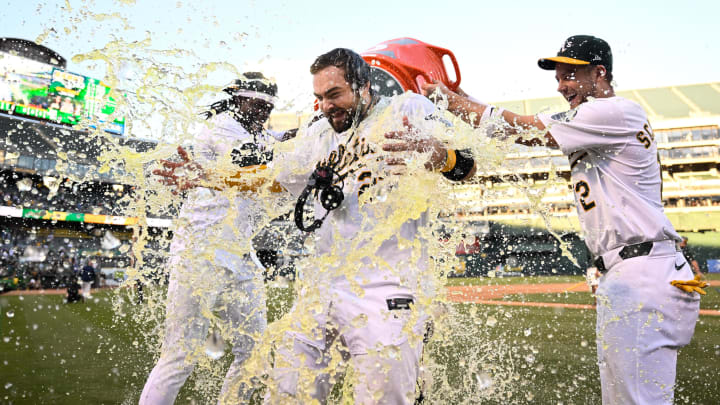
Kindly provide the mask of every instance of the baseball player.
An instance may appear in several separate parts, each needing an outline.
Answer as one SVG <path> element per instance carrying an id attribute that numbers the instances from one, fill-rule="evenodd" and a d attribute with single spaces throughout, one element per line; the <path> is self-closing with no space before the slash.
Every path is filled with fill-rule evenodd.
<path id="1" fill-rule="evenodd" d="M 581 225 L 587 245 L 596 259 L 594 264 L 602 274 L 597 291 L 597 343 L 603 404 L 671 404 L 673 400 L 677 351 L 691 340 L 699 310 L 699 296 L 705 284 L 695 279 L 685 257 L 675 249 L 675 243 L 681 239 L 664 213 L 661 198 L 662 179 L 654 133 L 643 108 L 635 102 L 615 95 L 612 83 L 612 57 L 609 45 L 603 40 L 592 36 L 576 35 L 567 39 L 556 56 L 541 59 L 537 62 L 542 69 L 555 71 L 559 91 L 572 108 L 564 113 L 522 116 L 450 91 L 438 83 L 425 86 L 423 90 L 428 95 L 438 90 L 448 96 L 449 110 L 475 126 L 485 128 L 490 135 L 510 135 L 542 130 L 545 135 L 516 139 L 517 143 L 558 148 L 569 158 L 572 184 Z"/>
<path id="2" fill-rule="evenodd" d="M 682 252 L 693 271 L 696 276 L 702 279 L 705 279 L 700 269 L 699 263 L 695 258 L 693 254 L 688 246 L 688 238 L 682 235 L 682 241 L 678 245 L 678 247 Z"/>
<path id="3" fill-rule="evenodd" d="M 438 120 L 426 119 L 436 108 L 426 97 L 410 93 L 392 98 L 379 97 L 370 89 L 370 67 L 358 54 L 340 47 L 318 57 L 312 65 L 313 87 L 323 117 L 312 124 L 305 133 L 276 151 L 275 180 L 293 195 L 299 196 L 295 219 L 300 228 L 313 232 L 316 257 L 311 268 L 301 269 L 307 291 L 301 291 L 293 309 L 286 317 L 293 323 L 276 352 L 275 367 L 271 373 L 268 400 L 273 403 L 304 403 L 317 400 L 324 404 L 328 396 L 338 364 L 349 359 L 353 369 L 354 399 L 356 403 L 407 404 L 415 401 L 426 318 L 417 298 L 419 286 L 426 282 L 421 275 L 428 265 L 428 254 L 420 230 L 428 221 L 426 209 L 421 207 L 414 216 L 410 207 L 400 223 L 390 224 L 387 209 L 378 199 L 365 198 L 364 193 L 372 193 L 371 187 L 384 187 L 377 164 L 381 156 L 380 142 L 383 133 L 401 128 L 402 117 L 421 129 L 444 124 Z M 467 176 L 474 163 L 469 157 L 465 173 L 444 167 L 445 151 L 429 144 L 415 149 L 430 154 L 432 164 L 444 169 L 448 178 L 459 180 Z M 314 195 L 315 220 L 308 226 L 303 216 L 305 200 Z M 312 191 L 323 179 L 327 180 L 326 187 Z"/>
<path id="4" fill-rule="evenodd" d="M 169 264 L 171 271 L 167 300 L 165 334 L 159 361 L 150 374 L 141 395 L 139 403 L 151 405 L 172 404 L 203 351 L 211 318 L 219 314 L 218 326 L 231 345 L 234 360 L 227 373 L 220 397 L 228 392 L 229 382 L 237 378 L 242 363 L 248 358 L 256 340 L 266 328 L 266 307 L 261 264 L 250 247 L 250 239 L 265 216 L 262 204 L 254 194 L 230 189 L 221 191 L 205 187 L 196 187 L 189 191 L 187 200 L 181 210 L 171 246 Z M 266 130 L 262 126 L 267 120 L 276 100 L 277 86 L 258 72 L 248 72 L 224 90 L 232 97 L 213 104 L 205 116 L 211 120 L 211 126 L 203 130 L 195 139 L 193 164 L 208 167 L 217 167 L 222 162 L 231 162 L 242 167 L 263 165 L 272 159 L 271 145 L 283 136 Z M 166 171 L 155 171 L 167 180 L 176 180 L 174 170 L 187 163 L 187 155 L 179 149 L 185 161 L 177 163 L 165 162 Z M 235 394 L 247 401 L 250 392 Z"/>

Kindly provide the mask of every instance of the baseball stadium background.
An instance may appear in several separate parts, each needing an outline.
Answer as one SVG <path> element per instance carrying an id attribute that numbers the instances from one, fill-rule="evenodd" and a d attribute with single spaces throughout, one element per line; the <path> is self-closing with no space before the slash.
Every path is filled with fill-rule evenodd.
<path id="1" fill-rule="evenodd" d="M 106 146 L 101 139 L 88 143 L 86 133 L 100 124 L 118 143 L 140 153 L 158 148 L 157 141 L 128 137 L 124 118 L 114 116 L 114 99 L 106 97 L 110 88 L 101 81 L 73 73 L 64 58 L 48 48 L 23 40 L 3 39 L 0 43 L 0 221 L 2 244 L 0 251 L 0 336 L 0 403 L 135 403 L 154 359 L 144 349 L 136 329 L 146 326 L 117 322 L 111 297 L 135 258 L 130 257 L 133 229 L 141 219 L 150 238 L 144 265 L 157 270 L 153 282 L 162 287 L 168 274 L 163 262 L 177 206 L 150 207 L 127 216 L 128 205 L 143 191 L 118 180 L 123 167 L 109 167 L 97 159 Z M 454 186 L 458 210 L 444 214 L 456 224 L 445 229 L 442 222 L 437 226 L 443 237 L 463 240 L 462 246 L 448 243 L 461 260 L 447 269 L 447 296 L 467 318 L 467 331 L 449 346 L 429 347 L 435 357 L 449 365 L 448 381 L 459 386 L 471 383 L 481 388 L 477 401 L 489 403 L 598 403 L 599 379 L 595 362 L 593 300 L 583 279 L 590 260 L 579 231 L 572 193 L 558 178 L 569 178 L 568 160 L 557 151 L 517 149 L 500 172 L 482 173 L 471 182 Z M 648 113 L 659 147 L 664 180 L 663 200 L 668 218 L 688 241 L 701 268 L 713 282 L 702 302 L 702 313 L 693 342 L 679 355 L 677 399 L 682 403 L 717 403 L 720 399 L 717 371 L 720 364 L 720 169 L 720 82 L 621 91 L 617 94 L 640 103 Z M 451 372 L 480 335 L 485 342 L 504 340 L 521 349 L 513 378 L 500 384 L 489 371 L 463 375 Z M 94 298 L 78 305 L 64 304 L 62 293 L 72 277 L 73 267 L 93 259 L 99 269 Z M 568 108 L 561 97 L 497 102 L 500 107 L 527 114 Z M 286 280 L 269 282 L 270 321 L 285 312 L 293 298 Z M 281 274 L 292 280 L 292 258 L 303 253 L 300 243 L 273 247 L 286 257 Z M 304 117 L 279 113 L 272 115 L 268 126 L 279 130 L 297 127 Z M 181 403 L 210 403 L 189 383 L 178 398 Z M 533 213 L 539 205 L 547 209 L 545 218 Z M 563 242 L 571 255 L 562 255 Z M 499 386 L 514 388 L 498 393 Z M 207 378 L 196 374 L 195 382 Z"/>

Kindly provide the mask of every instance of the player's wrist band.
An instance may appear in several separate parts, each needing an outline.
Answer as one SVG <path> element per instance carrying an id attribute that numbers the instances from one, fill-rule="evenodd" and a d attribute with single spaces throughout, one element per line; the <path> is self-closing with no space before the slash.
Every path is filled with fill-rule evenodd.
<path id="1" fill-rule="evenodd" d="M 446 157 L 444 166 L 439 170 L 440 172 L 445 173 L 450 171 L 454 169 L 456 165 L 456 160 L 457 158 L 455 150 L 451 149 L 447 149 L 446 152 Z"/>
<path id="2" fill-rule="evenodd" d="M 504 108 L 500 108 L 492 105 L 485 105 L 485 109 L 481 115 L 480 122 L 484 122 L 488 120 L 495 120 L 502 117 L 502 113 L 506 110 Z"/>
<path id="3" fill-rule="evenodd" d="M 474 159 L 472 157 L 469 150 L 461 150 L 453 151 L 455 155 L 456 159 L 454 167 L 446 172 L 444 170 L 441 174 L 449 180 L 456 181 L 464 180 L 473 169 L 475 165 Z"/>

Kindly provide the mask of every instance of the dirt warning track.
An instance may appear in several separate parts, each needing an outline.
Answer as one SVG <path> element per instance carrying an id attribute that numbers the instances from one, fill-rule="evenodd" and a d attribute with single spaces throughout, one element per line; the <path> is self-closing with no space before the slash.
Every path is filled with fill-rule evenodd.
<path id="1" fill-rule="evenodd" d="M 561 293 L 575 291 L 585 291 L 590 292 L 589 288 L 585 282 L 579 283 L 553 283 L 531 284 L 498 285 L 486 286 L 451 286 L 446 288 L 448 300 L 452 302 L 463 303 L 474 303 L 488 305 L 519 306 L 532 307 L 544 307 L 578 309 L 595 309 L 595 305 L 559 303 L 549 303 L 525 301 L 502 301 L 503 297 L 516 294 L 536 294 Z M 700 315 L 709 315 L 720 316 L 720 311 L 716 310 L 700 309 Z M 710 286 L 720 286 L 720 280 L 709 281 Z"/>

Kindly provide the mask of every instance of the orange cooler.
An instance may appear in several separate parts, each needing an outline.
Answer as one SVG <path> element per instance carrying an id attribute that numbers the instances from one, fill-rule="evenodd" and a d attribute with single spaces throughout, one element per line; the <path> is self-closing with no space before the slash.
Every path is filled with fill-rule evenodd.
<path id="1" fill-rule="evenodd" d="M 457 89 L 460 83 L 461 77 L 457 62 L 452 52 L 446 49 L 431 45 L 412 38 L 399 38 L 383 42 L 362 53 L 363 59 L 371 65 L 371 71 L 372 85 L 376 92 L 383 95 L 390 96 L 403 93 L 408 90 L 421 94 L 420 88 L 421 84 L 437 80 L 443 82 L 453 91 Z M 451 81 L 446 69 L 443 59 L 446 55 L 454 68 L 455 80 Z"/>

